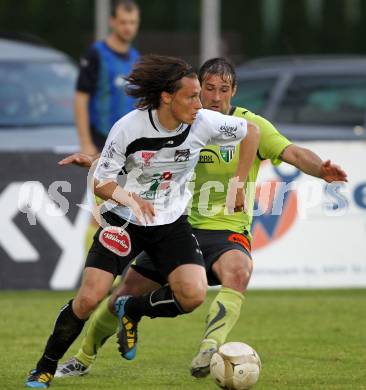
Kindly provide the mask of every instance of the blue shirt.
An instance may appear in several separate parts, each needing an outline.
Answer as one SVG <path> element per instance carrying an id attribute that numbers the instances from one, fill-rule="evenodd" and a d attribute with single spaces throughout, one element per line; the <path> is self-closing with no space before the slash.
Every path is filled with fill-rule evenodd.
<path id="1" fill-rule="evenodd" d="M 119 53 L 110 48 L 105 41 L 98 41 L 91 46 L 86 55 L 81 59 L 80 68 L 80 72 L 77 84 L 77 90 L 90 94 L 89 109 L 89 120 L 92 131 L 105 139 L 114 123 L 127 113 L 134 109 L 135 99 L 126 95 L 124 89 L 126 82 L 124 79 L 131 71 L 132 67 L 139 57 L 137 49 L 131 48 L 125 53 Z"/>

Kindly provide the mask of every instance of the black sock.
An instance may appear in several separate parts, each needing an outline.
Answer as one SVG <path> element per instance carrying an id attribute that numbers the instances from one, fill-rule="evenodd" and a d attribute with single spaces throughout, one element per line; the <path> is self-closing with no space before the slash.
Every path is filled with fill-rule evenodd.
<path id="1" fill-rule="evenodd" d="M 160 317 L 174 317 L 185 313 L 175 298 L 173 293 L 169 286 L 164 286 L 144 296 L 132 297 L 126 302 L 125 311 L 126 315 L 134 321 L 139 322 L 142 316 L 147 316 L 151 318 Z"/>
<path id="2" fill-rule="evenodd" d="M 86 321 L 78 318 L 74 313 L 72 309 L 72 299 L 69 303 L 62 307 L 55 323 L 53 331 L 48 340 L 43 354 L 37 365 L 37 370 L 47 371 L 52 374 L 54 374 L 57 368 L 58 360 L 61 359 L 64 354 L 81 332 Z"/>

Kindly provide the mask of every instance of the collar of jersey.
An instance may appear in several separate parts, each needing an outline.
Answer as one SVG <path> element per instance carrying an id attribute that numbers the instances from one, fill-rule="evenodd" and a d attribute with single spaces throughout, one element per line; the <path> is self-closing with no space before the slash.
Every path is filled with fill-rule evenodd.
<path id="1" fill-rule="evenodd" d="M 186 125 L 182 123 L 175 129 L 171 130 L 166 129 L 159 121 L 157 113 L 157 110 L 150 110 L 149 108 L 149 118 L 151 123 L 155 130 L 159 132 L 160 133 L 167 134 L 171 136 L 184 130 L 188 127 Z"/>

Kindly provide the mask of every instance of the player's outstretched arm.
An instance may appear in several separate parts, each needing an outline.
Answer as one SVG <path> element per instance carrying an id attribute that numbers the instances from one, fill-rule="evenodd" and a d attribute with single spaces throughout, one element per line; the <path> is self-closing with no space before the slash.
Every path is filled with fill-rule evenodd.
<path id="1" fill-rule="evenodd" d="M 62 166 L 72 164 L 82 167 L 89 168 L 96 159 L 99 158 L 100 154 L 94 155 L 92 156 L 81 153 L 77 153 L 70 155 L 58 162 L 58 164 Z"/>
<path id="2" fill-rule="evenodd" d="M 330 160 L 322 161 L 320 157 L 309 149 L 303 148 L 296 145 L 292 144 L 283 151 L 281 155 L 282 160 L 296 167 L 303 172 L 315 177 L 321 178 L 327 182 L 340 181 L 347 182 L 347 174 L 340 166 L 333 164 Z"/>

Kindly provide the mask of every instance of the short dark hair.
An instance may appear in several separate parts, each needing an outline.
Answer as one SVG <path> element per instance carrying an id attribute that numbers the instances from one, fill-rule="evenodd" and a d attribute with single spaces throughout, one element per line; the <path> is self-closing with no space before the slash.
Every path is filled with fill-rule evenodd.
<path id="1" fill-rule="evenodd" d="M 232 88 L 236 86 L 236 73 L 234 67 L 232 63 L 226 59 L 222 57 L 216 57 L 218 58 L 213 58 L 206 61 L 201 67 L 199 71 L 198 77 L 201 85 L 207 75 L 218 75 L 224 80 L 229 78 L 231 83 Z"/>
<path id="2" fill-rule="evenodd" d="M 111 16 L 116 18 L 117 10 L 119 7 L 123 7 L 126 11 L 130 12 L 135 9 L 139 10 L 139 6 L 137 4 L 134 0 L 112 0 L 111 5 Z"/>
<path id="3" fill-rule="evenodd" d="M 181 88 L 181 78 L 186 77 L 197 78 L 197 74 L 190 65 L 180 58 L 156 55 L 147 55 L 140 57 L 138 62 L 134 65 L 131 74 L 125 78 L 128 83 L 126 89 L 127 94 L 137 99 L 136 107 L 140 109 L 157 109 L 160 105 L 161 92 L 166 92 L 172 94 Z"/>

